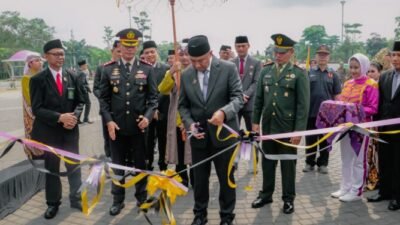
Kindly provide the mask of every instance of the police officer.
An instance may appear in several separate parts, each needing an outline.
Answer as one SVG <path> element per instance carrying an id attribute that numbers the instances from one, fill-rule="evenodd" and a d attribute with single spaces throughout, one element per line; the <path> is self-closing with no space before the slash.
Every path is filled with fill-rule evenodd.
<path id="1" fill-rule="evenodd" d="M 126 164 L 128 155 L 132 155 L 135 167 L 141 169 L 146 169 L 145 158 L 145 137 L 144 132 L 153 117 L 154 111 L 157 106 L 157 90 L 153 68 L 149 65 L 134 57 L 142 37 L 142 33 L 134 29 L 124 29 L 116 35 L 120 39 L 121 47 L 121 59 L 105 66 L 102 74 L 100 99 L 101 113 L 106 122 L 111 142 L 111 154 L 112 162 L 118 164 L 122 165 Z M 113 203 L 109 211 L 110 215 L 118 215 L 124 207 L 125 189 L 112 184 Z M 137 200 L 137 205 L 140 206 L 147 198 L 146 186 L 147 180 L 144 179 L 136 184 L 136 191 L 135 196 Z M 124 171 L 120 170 L 115 170 L 115 175 L 124 175 Z M 124 184 L 124 178 L 120 181 Z"/>
<path id="2" fill-rule="evenodd" d="M 328 67 L 329 57 L 330 53 L 329 49 L 325 44 L 318 47 L 316 54 L 317 67 L 311 69 L 309 77 L 310 81 L 310 108 L 307 128 L 308 130 L 317 129 L 315 125 L 321 103 L 326 100 L 334 100 L 336 95 L 341 94 L 341 85 L 340 78 L 334 70 Z M 329 153 L 326 149 L 319 152 L 319 158 L 316 160 L 317 147 L 305 150 L 308 155 L 306 159 L 306 164 L 303 172 L 313 171 L 316 164 L 318 167 L 318 172 L 324 174 L 328 173 L 328 169 L 327 169 L 329 157 Z M 316 142 L 322 135 L 306 136 L 306 144 L 310 145 Z M 327 141 L 320 142 L 319 149 L 324 149 L 327 145 Z"/>
<path id="3" fill-rule="evenodd" d="M 294 53 L 293 47 L 296 42 L 282 34 L 274 34 L 271 37 L 275 43 L 274 51 L 275 59 L 275 63 L 271 63 L 265 66 L 261 72 L 257 86 L 253 117 L 253 131 L 260 132 L 260 124 L 262 124 L 262 134 L 272 134 L 306 130 L 309 107 L 309 82 L 303 70 L 299 67 L 291 63 L 290 60 Z M 296 164 L 296 160 L 282 160 L 284 155 L 287 159 L 289 154 L 296 154 L 296 149 L 282 145 L 276 142 L 271 140 L 262 142 L 262 150 L 271 157 L 262 159 L 263 181 L 262 189 L 257 198 L 252 204 L 252 208 L 259 208 L 267 204 L 272 203 L 272 197 L 275 186 L 275 171 L 278 160 L 280 160 L 282 179 L 282 200 L 284 201 L 283 212 L 289 214 L 294 212 L 295 184 Z M 296 145 L 300 143 L 301 137 L 294 137 L 282 140 Z"/>

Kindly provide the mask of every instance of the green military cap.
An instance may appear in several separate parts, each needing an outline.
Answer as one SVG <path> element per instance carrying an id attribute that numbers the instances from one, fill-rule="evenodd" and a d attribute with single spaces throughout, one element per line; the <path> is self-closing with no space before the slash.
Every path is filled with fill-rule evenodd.
<path id="1" fill-rule="evenodd" d="M 277 52 L 283 53 L 289 51 L 287 50 L 293 49 L 293 47 L 296 43 L 295 41 L 283 34 L 273 34 L 271 37 L 271 39 L 275 42 L 275 46 L 274 51 Z"/>
<path id="2" fill-rule="evenodd" d="M 138 46 L 143 36 L 141 32 L 135 29 L 129 28 L 127 29 L 122 30 L 116 34 L 116 37 L 120 37 L 119 38 L 121 45 L 128 47 L 133 47 Z"/>

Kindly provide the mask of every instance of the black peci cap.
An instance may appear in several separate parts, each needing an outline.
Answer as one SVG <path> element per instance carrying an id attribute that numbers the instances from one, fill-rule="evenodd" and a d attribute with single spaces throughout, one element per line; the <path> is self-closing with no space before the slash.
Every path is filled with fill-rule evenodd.
<path id="1" fill-rule="evenodd" d="M 63 45 L 61 41 L 62 40 L 56 39 L 54 40 L 52 40 L 46 43 L 43 48 L 43 52 L 46 53 L 53 49 L 57 48 L 66 49 Z"/>
<path id="2" fill-rule="evenodd" d="M 193 57 L 198 57 L 203 55 L 209 52 L 210 51 L 210 47 L 207 36 L 202 35 L 198 35 L 191 38 L 190 39 L 188 43 L 188 54 Z"/>

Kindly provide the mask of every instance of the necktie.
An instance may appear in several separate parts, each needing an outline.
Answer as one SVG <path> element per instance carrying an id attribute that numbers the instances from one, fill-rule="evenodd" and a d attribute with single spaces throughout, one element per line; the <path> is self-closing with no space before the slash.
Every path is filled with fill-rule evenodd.
<path id="1" fill-rule="evenodd" d="M 60 96 L 62 96 L 63 89 L 63 85 L 61 80 L 61 76 L 60 73 L 57 73 L 56 78 L 56 83 L 58 91 Z"/>
<path id="2" fill-rule="evenodd" d="M 131 64 L 129 62 L 125 64 L 127 72 L 129 73 L 130 72 L 130 68 Z"/>
<path id="3" fill-rule="evenodd" d="M 398 78 L 399 74 L 395 73 L 393 76 L 392 89 L 392 98 L 393 98 L 395 94 L 398 87 Z"/>
<path id="4" fill-rule="evenodd" d="M 208 75 L 209 71 L 207 69 L 205 72 L 204 70 L 203 85 L 203 97 L 205 101 L 207 97 L 208 83 L 209 78 Z"/>
<path id="5" fill-rule="evenodd" d="M 240 58 L 239 73 L 241 80 L 243 78 L 244 72 L 244 59 L 242 58 Z"/>

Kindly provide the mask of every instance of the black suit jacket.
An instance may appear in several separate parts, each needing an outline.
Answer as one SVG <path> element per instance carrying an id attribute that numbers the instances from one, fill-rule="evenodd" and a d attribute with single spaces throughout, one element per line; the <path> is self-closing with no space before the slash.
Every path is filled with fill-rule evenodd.
<path id="1" fill-rule="evenodd" d="M 393 98 L 392 97 L 392 84 L 395 71 L 396 70 L 392 69 L 387 71 L 382 74 L 379 80 L 379 105 L 377 118 L 382 120 L 385 119 L 395 118 L 400 117 L 400 88 L 398 88 Z M 400 125 L 393 125 L 381 127 L 381 130 L 396 130 L 400 129 Z"/>
<path id="2" fill-rule="evenodd" d="M 240 79 L 234 63 L 212 57 L 206 100 L 203 97 L 199 82 L 196 70 L 191 66 L 182 73 L 181 80 L 181 87 L 179 103 L 179 112 L 183 121 L 188 130 L 192 123 L 199 122 L 201 126 L 205 129 L 206 139 L 199 139 L 191 138 L 191 144 L 193 147 L 202 148 L 207 146 L 207 142 L 211 140 L 213 145 L 218 148 L 225 147 L 234 143 L 233 139 L 223 142 L 216 140 L 216 133 L 217 127 L 207 122 L 217 110 L 222 110 L 225 114 L 225 123 L 233 129 L 238 130 L 239 126 L 237 115 L 239 111 L 243 106 L 242 87 Z M 226 129 L 223 129 L 219 137 L 223 138 L 230 134 Z"/>
<path id="3" fill-rule="evenodd" d="M 35 117 L 32 132 L 32 139 L 51 145 L 58 146 L 66 139 L 71 140 L 65 136 L 72 137 L 74 141 L 78 141 L 79 132 L 78 131 L 78 126 L 76 126 L 71 130 L 65 129 L 61 123 L 58 123 L 59 116 L 64 113 L 74 112 L 78 119 L 79 118 L 83 108 L 84 101 L 81 88 L 76 75 L 68 71 L 64 70 L 62 72 L 63 92 L 62 96 L 59 95 L 56 84 L 50 69 L 47 68 L 30 79 L 30 92 L 32 107 L 32 111 Z"/>

